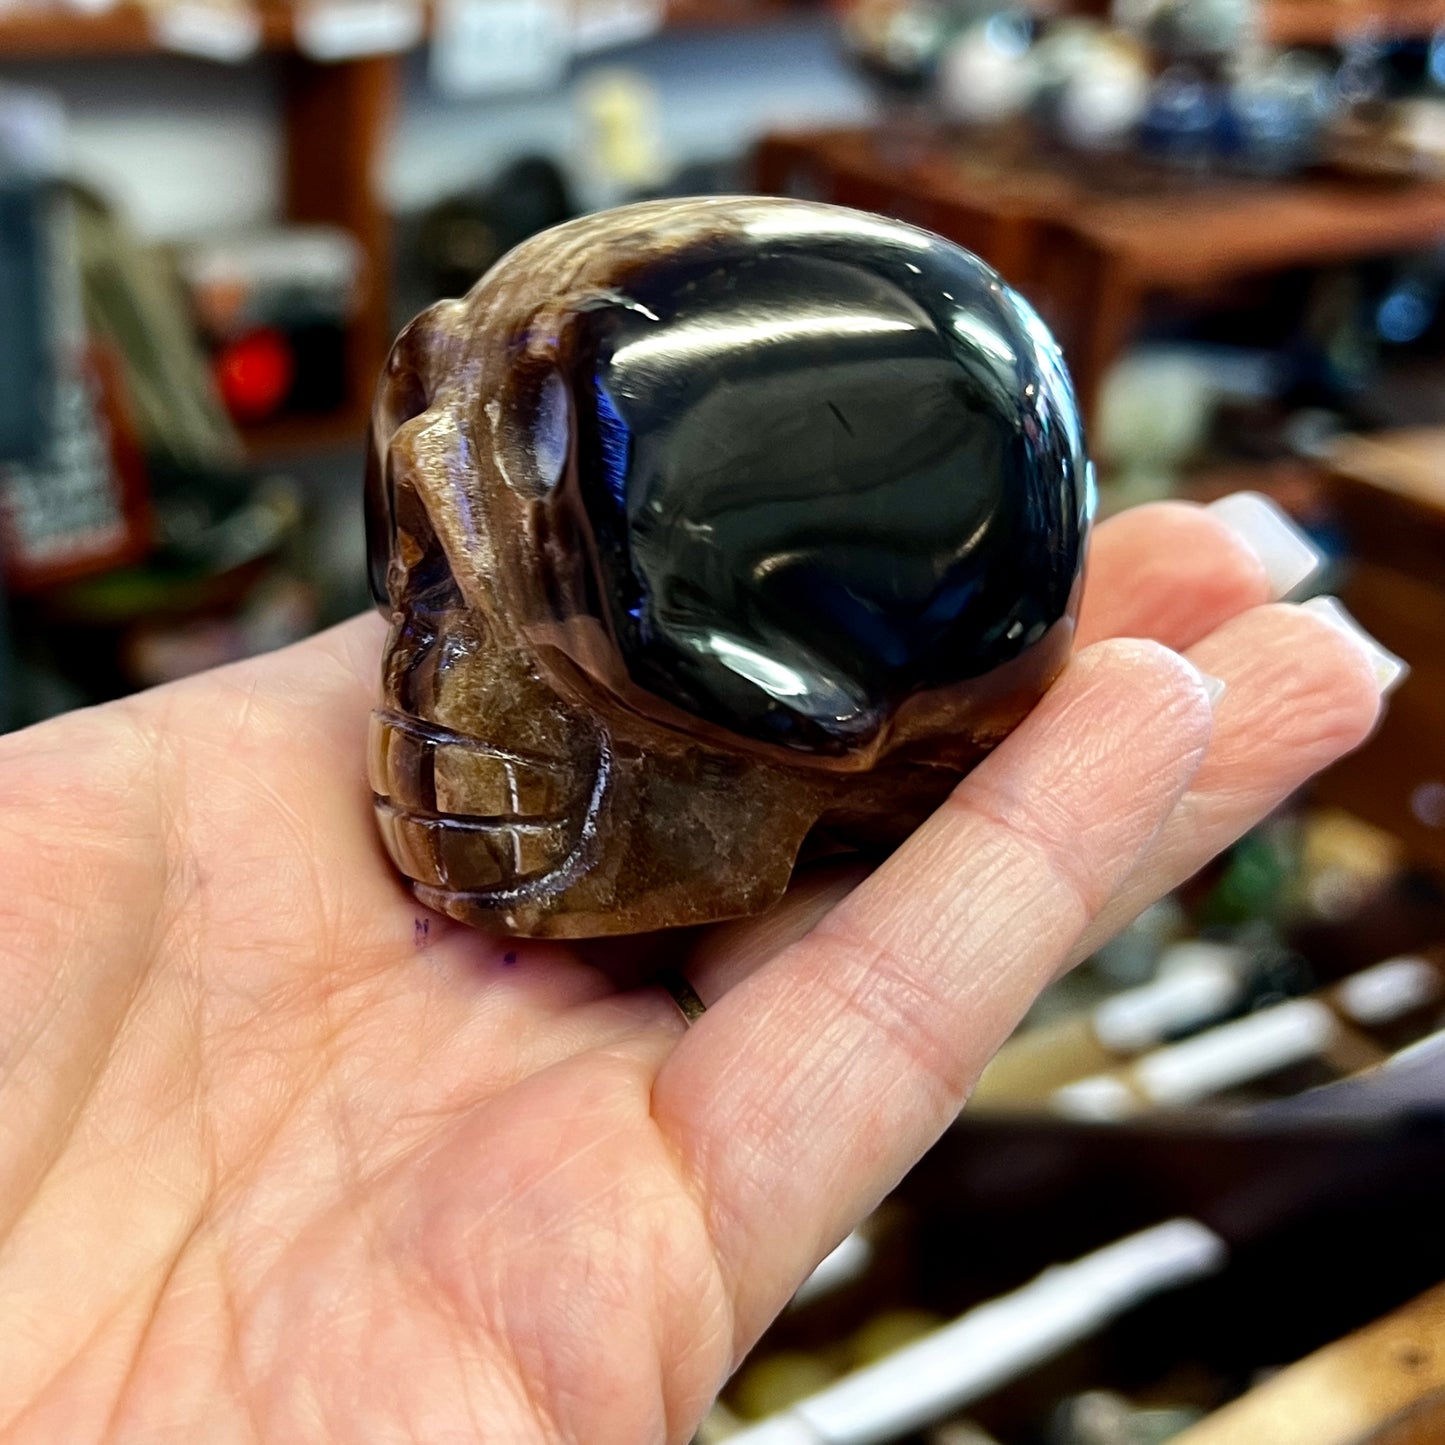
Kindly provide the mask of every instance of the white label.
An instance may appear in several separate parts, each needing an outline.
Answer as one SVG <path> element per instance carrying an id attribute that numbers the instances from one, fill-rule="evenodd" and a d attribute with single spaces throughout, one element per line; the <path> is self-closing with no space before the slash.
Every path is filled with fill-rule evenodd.
<path id="1" fill-rule="evenodd" d="M 561 82 L 569 56 L 568 12 L 562 0 L 439 0 L 435 13 L 434 37 L 430 52 L 432 81 L 439 91 L 454 97 L 551 88 Z"/>
<path id="2" fill-rule="evenodd" d="M 413 0 L 309 0 L 297 8 L 295 23 L 297 49 L 313 60 L 328 62 L 406 51 L 419 44 L 425 31 L 421 5 Z"/>
<path id="3" fill-rule="evenodd" d="M 252 6 L 244 4 L 208 4 L 201 0 L 191 3 L 178 3 L 148 10 L 151 28 L 157 44 L 167 49 L 225 63 L 241 63 L 255 55 L 261 47 L 262 29 L 258 12 Z"/>
<path id="4" fill-rule="evenodd" d="M 1351 977 L 1338 986 L 1336 994 L 1340 1007 L 1353 1020 L 1366 1026 L 1384 1025 L 1435 1002 L 1441 991 L 1440 976 L 1432 965 L 1423 959 L 1403 957 L 1381 963 Z"/>
<path id="5" fill-rule="evenodd" d="M 1274 1006 L 1183 1043 L 1150 1054 L 1135 1066 L 1134 1080 L 1149 1099 L 1161 1104 L 1175 1106 L 1192 1103 L 1321 1055 L 1336 1039 L 1340 1027 L 1332 1011 L 1318 1000 L 1303 999 Z"/>
<path id="6" fill-rule="evenodd" d="M 663 27 L 664 7 L 660 0 L 578 0 L 573 19 L 572 44 L 579 52 L 636 42 L 657 33 Z"/>
<path id="7" fill-rule="evenodd" d="M 1172 1033 L 1197 1027 L 1227 1011 L 1243 991 L 1238 972 L 1245 955 L 1241 950 L 1202 941 L 1182 946 L 1161 965 L 1159 976 L 1149 984 L 1116 995 L 1098 1007 L 1093 1018 L 1096 1036 L 1104 1047 L 1120 1054 L 1136 1054 L 1156 1045 Z"/>

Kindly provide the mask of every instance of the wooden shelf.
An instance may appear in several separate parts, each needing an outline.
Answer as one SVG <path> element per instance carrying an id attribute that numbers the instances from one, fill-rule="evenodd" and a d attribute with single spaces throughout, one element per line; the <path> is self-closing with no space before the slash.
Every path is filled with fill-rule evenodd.
<path id="1" fill-rule="evenodd" d="M 720 29 L 765 24 L 809 13 L 824 13 L 821 4 L 809 3 L 805 0 L 666 0 L 664 11 L 664 28 L 687 28 Z"/>
<path id="2" fill-rule="evenodd" d="M 1260 0 L 1263 37 L 1275 45 L 1333 45 L 1367 29 L 1388 38 L 1410 38 L 1428 35 L 1445 24 L 1445 0 Z M 1110 0 L 1064 0 L 1051 9 L 1106 19 L 1111 9 Z"/>
<path id="3" fill-rule="evenodd" d="M 142 6 L 124 2 L 112 10 L 96 13 L 46 8 L 0 8 L 0 60 L 104 56 L 126 56 L 172 53 L 158 38 Z M 821 13 L 822 6 L 814 0 L 664 0 L 663 28 L 728 28 L 764 24 L 804 13 Z M 276 0 L 262 6 L 262 49 L 274 53 L 296 50 L 291 4 Z"/>
<path id="4" fill-rule="evenodd" d="M 293 222 L 338 225 L 357 237 L 365 257 L 362 304 L 349 333 L 346 351 L 347 402 L 336 412 L 314 417 L 293 417 L 243 430 L 248 452 L 258 462 L 363 443 L 374 384 L 392 339 L 388 300 L 391 269 L 391 225 L 375 187 L 375 162 L 383 147 L 400 90 L 400 56 L 379 54 L 326 64 L 308 58 L 296 46 L 293 0 L 261 0 L 262 48 L 278 58 L 286 139 L 284 214 Z M 141 5 L 128 1 L 100 14 L 43 6 L 0 8 L 0 60 L 118 57 L 170 54 Z M 819 0 L 664 0 L 664 26 L 712 28 L 759 24 L 818 8 Z"/>
<path id="5" fill-rule="evenodd" d="M 1358 32 L 1367 31 L 1389 38 L 1410 38 L 1427 35 L 1445 24 L 1445 0 L 1268 0 L 1263 18 L 1266 37 L 1277 45 L 1334 45 Z"/>
<path id="6" fill-rule="evenodd" d="M 109 11 L 93 13 L 18 6 L 0 10 L 0 59 L 53 58 L 92 56 L 125 56 L 166 53 L 142 7 L 124 3 Z M 262 9 L 262 48 L 280 52 L 294 47 L 290 15 L 282 7 L 270 6 Z"/>
<path id="7" fill-rule="evenodd" d="M 241 428 L 248 456 L 254 461 L 261 464 L 312 453 L 359 449 L 364 445 L 369 417 L 368 410 L 360 405 L 349 405 L 335 411 L 313 415 L 293 415 Z"/>

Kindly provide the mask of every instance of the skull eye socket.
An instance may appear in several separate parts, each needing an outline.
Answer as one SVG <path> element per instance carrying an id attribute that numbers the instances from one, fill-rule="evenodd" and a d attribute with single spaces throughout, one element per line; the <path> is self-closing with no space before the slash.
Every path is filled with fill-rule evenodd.
<path id="1" fill-rule="evenodd" d="M 540 389 L 531 427 L 532 450 L 538 489 L 545 493 L 554 488 L 563 476 L 570 454 L 572 425 L 570 400 L 565 382 L 558 372 L 550 371 Z"/>

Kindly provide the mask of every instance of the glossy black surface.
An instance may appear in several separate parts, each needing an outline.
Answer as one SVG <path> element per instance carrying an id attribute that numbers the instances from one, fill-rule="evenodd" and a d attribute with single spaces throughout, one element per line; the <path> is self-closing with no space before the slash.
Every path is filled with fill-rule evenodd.
<path id="1" fill-rule="evenodd" d="M 614 298 L 586 314 L 574 378 L 578 477 L 601 568 L 599 604 L 634 681 L 652 694 L 749 737 L 834 753 L 872 737 L 904 696 L 984 674 L 1023 652 L 1066 612 L 1080 562 L 1088 480 L 1076 402 L 1057 349 L 1033 311 L 974 256 L 908 227 L 842 211 L 826 222 L 810 211 L 791 235 L 782 224 L 698 243 L 625 279 Z"/>

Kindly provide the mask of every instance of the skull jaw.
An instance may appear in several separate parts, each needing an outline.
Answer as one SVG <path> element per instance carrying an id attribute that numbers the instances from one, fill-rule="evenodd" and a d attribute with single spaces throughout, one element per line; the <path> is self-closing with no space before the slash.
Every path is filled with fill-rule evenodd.
<path id="1" fill-rule="evenodd" d="M 567 834 L 572 847 L 555 855 L 553 866 L 512 886 L 469 886 L 458 868 L 438 869 L 438 851 L 454 845 L 442 829 L 428 836 L 433 849 L 424 857 L 391 847 L 385 819 L 381 825 L 394 861 L 411 878 L 414 895 L 426 906 L 480 930 L 537 938 L 583 938 L 648 932 L 750 915 L 765 910 L 784 895 L 804 841 L 826 805 L 826 787 L 810 777 L 748 777 L 756 765 L 696 749 L 644 754 L 625 745 L 602 751 L 591 796 L 571 814 Z"/>
<path id="2" fill-rule="evenodd" d="M 843 853 L 879 858 L 896 847 L 943 802 L 954 787 L 1023 717 L 1064 667 L 1071 641 L 1072 625 L 1058 627 L 1045 646 L 970 685 L 963 697 L 920 697 L 900 728 L 901 747 L 864 772 L 845 773 L 713 745 L 595 700 L 587 710 L 553 691 L 527 656 L 480 652 L 442 675 L 430 709 L 456 727 L 383 709 L 373 719 L 372 775 L 380 828 L 389 853 L 423 905 L 482 931 L 534 938 L 583 939 L 711 923 L 760 913 L 784 897 L 799 859 Z M 524 698 L 528 733 L 507 724 L 505 698 Z M 506 747 L 472 736 L 469 729 L 485 717 L 507 741 Z"/>
<path id="3" fill-rule="evenodd" d="M 392 852 L 420 903 L 465 924 L 489 932 L 532 938 L 583 939 L 713 923 L 759 914 L 783 899 L 801 857 L 846 854 L 879 857 L 896 847 L 941 803 L 963 774 L 958 769 L 933 767 L 889 769 L 848 777 L 749 776 L 734 758 L 719 755 L 661 760 L 654 753 L 647 760 L 604 758 L 592 811 L 576 830 L 577 845 L 551 871 L 513 887 L 469 887 L 437 882 L 434 862 Z"/>

